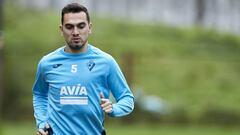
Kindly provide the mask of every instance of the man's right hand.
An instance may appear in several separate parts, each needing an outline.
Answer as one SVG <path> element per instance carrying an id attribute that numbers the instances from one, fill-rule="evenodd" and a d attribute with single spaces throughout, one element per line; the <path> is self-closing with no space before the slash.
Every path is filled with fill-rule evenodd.
<path id="1" fill-rule="evenodd" d="M 48 135 L 48 131 L 45 132 L 43 129 L 39 129 L 37 132 L 37 135 Z"/>
<path id="2" fill-rule="evenodd" d="M 44 129 L 48 129 L 50 128 L 49 124 L 46 124 L 45 128 L 43 129 L 39 129 L 37 132 L 37 135 L 49 135 L 48 131 Z"/>

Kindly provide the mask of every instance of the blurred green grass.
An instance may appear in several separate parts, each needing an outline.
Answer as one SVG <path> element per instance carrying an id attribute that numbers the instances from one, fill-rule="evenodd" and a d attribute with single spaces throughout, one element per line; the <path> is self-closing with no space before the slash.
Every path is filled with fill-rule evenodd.
<path id="1" fill-rule="evenodd" d="M 237 127 L 233 128 L 220 127 L 198 126 L 180 126 L 152 125 L 143 125 L 139 124 L 135 125 L 131 125 L 127 124 L 128 125 L 106 125 L 107 134 L 112 135 L 131 135 L 135 134 L 140 135 L 149 135 L 147 134 L 156 135 L 238 135 L 240 131 Z M 3 135 L 31 135 L 35 134 L 36 130 L 33 123 L 25 122 L 21 123 L 9 123 L 3 124 Z"/>
<path id="2" fill-rule="evenodd" d="M 93 16 L 93 33 L 90 38 L 90 43 L 109 53 L 115 57 L 122 68 L 126 62 L 122 58 L 123 54 L 128 53 L 132 54 L 134 58 L 133 75 L 133 83 L 132 88 L 135 90 L 139 88 L 144 90 L 144 93 L 150 95 L 157 95 L 167 102 L 174 108 L 181 108 L 187 117 L 192 121 L 200 119 L 208 120 L 212 112 L 219 113 L 220 117 L 224 115 L 231 121 L 235 121 L 240 119 L 239 115 L 240 109 L 237 104 L 240 102 L 240 86 L 239 82 L 240 78 L 240 40 L 239 36 L 198 28 L 172 28 L 162 25 L 137 22 L 129 22 L 128 19 L 98 18 Z M 19 112 L 21 112 L 23 118 L 32 119 L 32 92 L 31 90 L 35 75 L 37 64 L 41 57 L 59 47 L 65 45 L 58 28 L 60 21 L 60 16 L 54 11 L 39 12 L 20 9 L 16 9 L 16 11 L 6 10 L 6 14 L 4 36 L 5 46 L 4 50 L 5 64 L 4 78 L 5 82 L 4 110 L 4 115 L 11 119 L 19 118 Z M 7 102 L 11 96 L 11 102 Z"/>

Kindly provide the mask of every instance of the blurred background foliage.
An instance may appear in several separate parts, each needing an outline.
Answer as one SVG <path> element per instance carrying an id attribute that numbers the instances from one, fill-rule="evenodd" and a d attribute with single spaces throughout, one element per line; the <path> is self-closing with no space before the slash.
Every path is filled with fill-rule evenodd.
<path id="1" fill-rule="evenodd" d="M 134 93 L 142 92 L 145 95 L 154 95 L 160 97 L 168 106 L 168 113 L 160 115 L 140 110 L 139 104 L 136 104 L 136 109 L 131 115 L 125 118 L 122 122 L 138 122 L 184 124 L 201 124 L 228 125 L 240 125 L 240 109 L 239 105 L 240 99 L 240 69 L 240 40 L 239 35 L 235 35 L 204 29 L 200 27 L 190 28 L 178 28 L 152 23 L 132 21 L 122 18 L 100 18 L 92 15 L 93 28 L 93 32 L 90 38 L 90 43 L 111 54 L 118 62 L 122 68 Z M 34 121 L 33 117 L 32 98 L 32 86 L 34 82 L 37 65 L 42 56 L 65 44 L 63 39 L 59 31 L 60 15 L 54 11 L 48 10 L 44 12 L 22 9 L 13 4 L 6 6 L 5 10 L 4 47 L 4 78 L 3 117 L 5 121 L 27 120 Z M 130 58 L 132 62 L 129 68 L 128 61 Z M 129 55 L 126 60 L 125 54 Z"/>

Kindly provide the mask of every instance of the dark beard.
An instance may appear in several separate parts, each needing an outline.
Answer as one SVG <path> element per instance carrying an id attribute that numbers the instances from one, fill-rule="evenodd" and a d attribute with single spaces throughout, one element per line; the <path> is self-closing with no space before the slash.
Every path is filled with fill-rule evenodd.
<path id="1" fill-rule="evenodd" d="M 77 51 L 81 50 L 84 46 L 84 44 L 80 45 L 68 45 L 71 50 Z"/>

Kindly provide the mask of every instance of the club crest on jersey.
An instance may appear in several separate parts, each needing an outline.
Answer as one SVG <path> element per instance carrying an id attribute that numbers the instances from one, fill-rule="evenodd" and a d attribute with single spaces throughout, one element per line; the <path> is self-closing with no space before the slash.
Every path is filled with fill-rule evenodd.
<path id="1" fill-rule="evenodd" d="M 94 69 L 95 64 L 93 60 L 90 60 L 87 64 L 89 71 L 92 71 L 93 67 Z"/>
<path id="2" fill-rule="evenodd" d="M 55 64 L 54 66 L 53 64 L 53 68 L 57 68 L 63 64 Z"/>
<path id="3" fill-rule="evenodd" d="M 87 105 L 88 103 L 88 95 L 87 90 L 85 86 L 82 86 L 79 84 L 75 86 L 62 86 L 60 90 L 60 104 L 69 105 Z"/>

